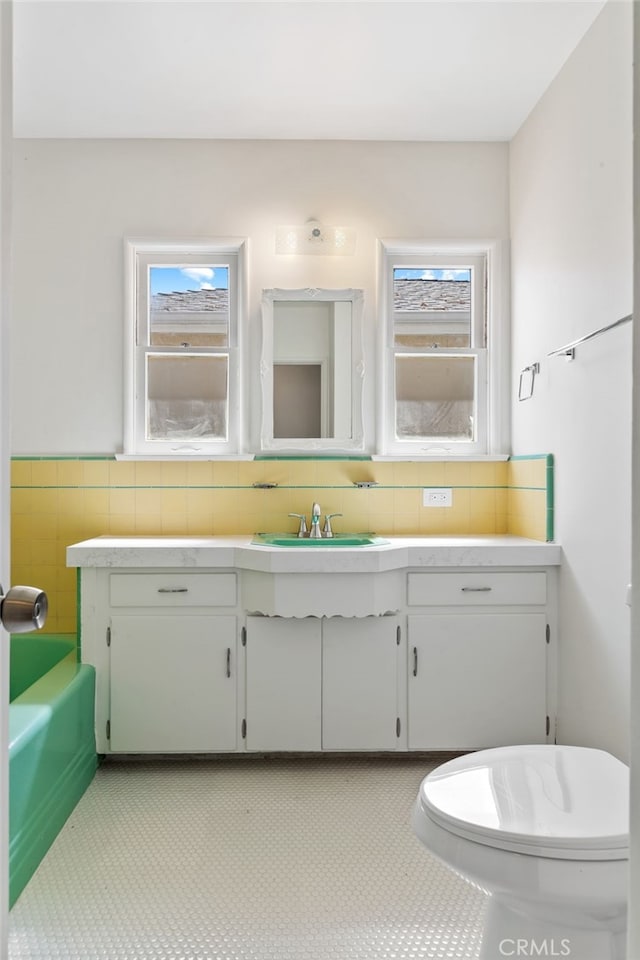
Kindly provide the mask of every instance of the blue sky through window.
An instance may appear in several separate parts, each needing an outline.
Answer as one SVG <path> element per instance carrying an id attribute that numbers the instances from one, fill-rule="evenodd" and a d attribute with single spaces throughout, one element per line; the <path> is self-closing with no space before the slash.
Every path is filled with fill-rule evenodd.
<path id="1" fill-rule="evenodd" d="M 176 266 L 150 266 L 149 271 L 150 294 L 180 292 L 207 289 L 228 289 L 228 266 L 191 265 L 182 267 Z"/>
<path id="2" fill-rule="evenodd" d="M 471 270 L 467 268 L 465 269 L 443 268 L 402 268 L 396 267 L 394 270 L 394 280 L 443 280 L 464 281 L 469 282 L 471 279 Z"/>

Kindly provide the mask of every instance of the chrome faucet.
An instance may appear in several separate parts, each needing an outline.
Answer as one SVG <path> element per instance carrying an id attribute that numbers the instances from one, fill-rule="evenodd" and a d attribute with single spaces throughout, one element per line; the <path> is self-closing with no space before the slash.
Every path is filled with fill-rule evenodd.
<path id="1" fill-rule="evenodd" d="M 311 527 L 309 535 L 313 539 L 321 538 L 322 534 L 320 528 L 320 522 L 321 510 L 320 505 L 315 501 L 312 506 L 311 515 Z"/>
<path id="2" fill-rule="evenodd" d="M 333 538 L 334 535 L 332 530 L 331 523 L 331 519 L 336 516 L 339 517 L 343 516 L 342 513 L 334 513 L 332 514 L 326 514 L 325 521 L 323 529 L 322 534 L 325 538 Z"/>
<path id="3" fill-rule="evenodd" d="M 304 537 L 307 533 L 307 529 L 305 516 L 300 514 L 294 513 L 289 513 L 288 516 L 298 518 L 300 522 L 297 535 L 300 538 Z"/>

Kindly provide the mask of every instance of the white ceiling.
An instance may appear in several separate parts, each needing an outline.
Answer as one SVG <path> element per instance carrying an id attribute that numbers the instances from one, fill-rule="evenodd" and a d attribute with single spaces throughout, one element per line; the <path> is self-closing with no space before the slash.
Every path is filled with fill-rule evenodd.
<path id="1" fill-rule="evenodd" d="M 420 0 L 413 2 L 286 0 L 282 2 L 220 2 L 208 0 L 14 0 L 14 129 L 17 137 L 218 138 L 424 140 L 510 140 L 604 6 L 605 0 Z"/>

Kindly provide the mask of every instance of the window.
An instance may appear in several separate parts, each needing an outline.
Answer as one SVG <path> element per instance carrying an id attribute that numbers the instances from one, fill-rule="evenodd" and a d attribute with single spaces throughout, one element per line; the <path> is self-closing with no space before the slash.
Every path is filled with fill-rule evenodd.
<path id="1" fill-rule="evenodd" d="M 127 394 L 125 434 L 125 454 L 167 457 L 237 453 L 240 448 L 239 357 L 238 353 L 242 246 L 211 243 L 174 244 L 126 241 L 128 283 L 127 350 Z"/>
<path id="2" fill-rule="evenodd" d="M 500 379 L 497 367 L 490 360 L 491 339 L 495 332 L 497 310 L 491 287 L 496 278 L 495 260 L 490 259 L 491 248 L 465 250 L 459 246 L 420 247 L 417 243 L 395 249 L 383 242 L 382 295 L 386 315 L 384 355 L 384 453 L 422 456 L 437 453 L 445 456 L 480 455 L 499 452 L 501 424 L 492 422 L 492 413 L 499 390 L 491 381 Z"/>

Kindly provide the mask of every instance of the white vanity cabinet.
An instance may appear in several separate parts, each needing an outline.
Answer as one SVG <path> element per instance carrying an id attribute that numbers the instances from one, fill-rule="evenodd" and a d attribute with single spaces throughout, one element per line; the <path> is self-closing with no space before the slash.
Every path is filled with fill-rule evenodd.
<path id="1" fill-rule="evenodd" d="M 520 743 L 545 743 L 550 728 L 547 593 L 547 575 L 544 571 L 528 572 L 467 571 L 451 572 L 408 573 L 408 748 L 457 751 Z"/>
<path id="2" fill-rule="evenodd" d="M 322 621 L 322 745 L 324 750 L 397 750 L 402 725 L 399 717 L 397 681 L 399 660 L 402 656 L 400 622 L 399 616 L 377 616 L 360 618 L 331 617 Z"/>
<path id="3" fill-rule="evenodd" d="M 302 619 L 274 617 L 250 616 L 246 618 L 246 717 L 243 726 L 247 751 L 316 751 L 321 749 L 321 620 L 312 618 Z"/>
<path id="4" fill-rule="evenodd" d="M 397 684 L 400 637 L 397 616 L 297 618 L 270 616 L 248 616 L 246 622 L 246 717 L 243 729 L 247 751 L 397 750 L 399 731 Z"/>
<path id="5" fill-rule="evenodd" d="M 111 619 L 110 705 L 110 748 L 112 752 L 205 752 L 235 750 L 236 743 L 236 616 L 184 615 L 165 611 L 161 615 L 114 615 Z"/>
<path id="6" fill-rule="evenodd" d="M 234 751 L 237 747 L 238 656 L 237 573 L 175 570 L 132 570 L 84 569 L 81 579 L 81 653 L 83 661 L 96 666 L 96 736 L 98 753 L 173 753 Z"/>
<path id="7" fill-rule="evenodd" d="M 251 544 L 247 538 L 99 538 L 68 548 L 69 563 L 80 568 L 80 658 L 96 668 L 96 737 L 98 753 L 206 753 L 464 751 L 513 743 L 553 741 L 556 721 L 556 569 L 561 559 L 558 545 L 538 544 L 518 538 L 401 538 L 373 548 L 268 548 Z"/>

